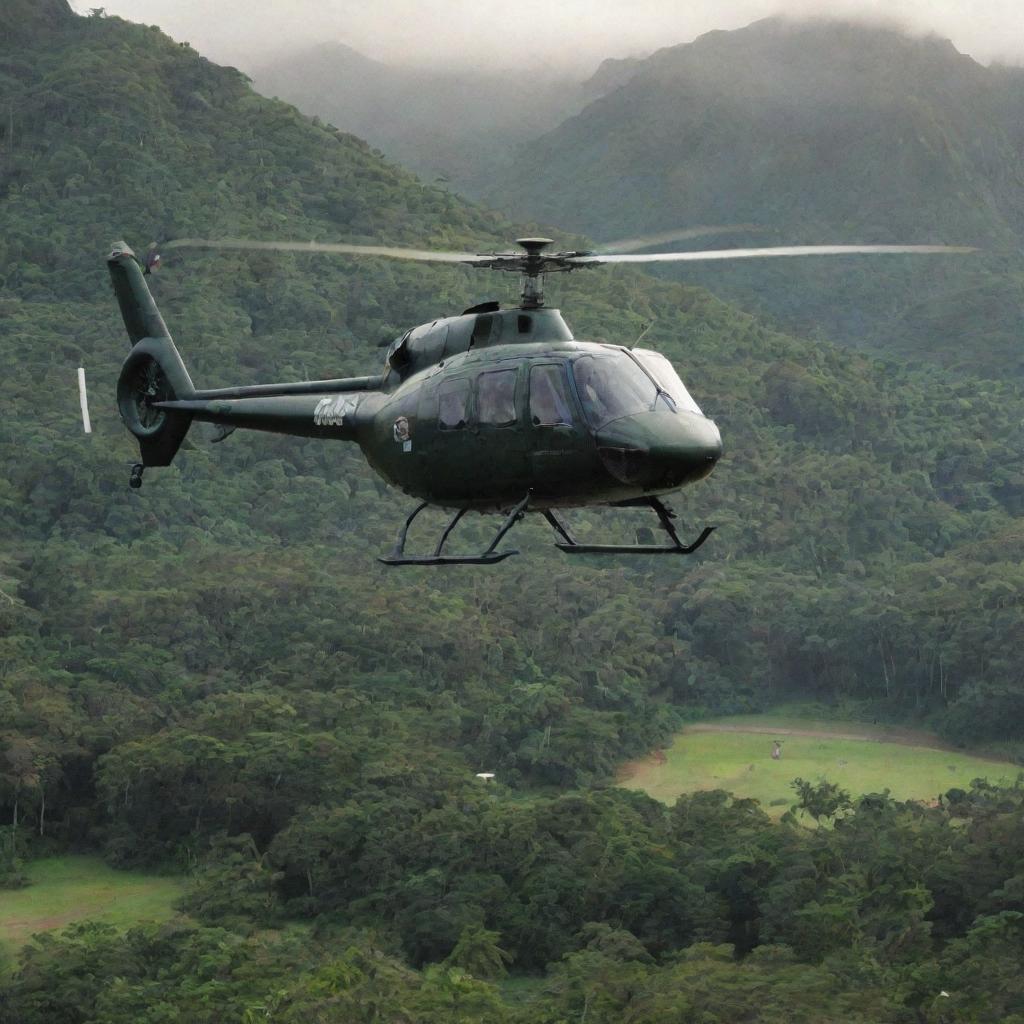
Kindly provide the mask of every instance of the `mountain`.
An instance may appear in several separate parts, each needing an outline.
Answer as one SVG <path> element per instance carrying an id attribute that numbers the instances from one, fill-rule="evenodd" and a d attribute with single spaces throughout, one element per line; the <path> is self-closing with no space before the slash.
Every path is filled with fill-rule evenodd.
<path id="1" fill-rule="evenodd" d="M 543 70 L 512 72 L 492 70 L 482 53 L 475 63 L 435 69 L 401 67 L 374 61 L 343 44 L 331 42 L 286 56 L 250 70 L 255 87 L 265 94 L 277 96 L 360 137 L 429 180 L 441 177 L 468 195 L 481 191 L 492 178 L 496 168 L 508 159 L 513 146 L 550 129 L 583 104 L 580 86 L 571 76 Z"/>
<path id="2" fill-rule="evenodd" d="M 824 21 L 797 23 L 770 18 L 738 31 L 710 33 L 689 44 L 662 49 L 639 64 L 624 83 L 525 148 L 486 194 L 493 204 L 563 225 L 601 240 L 699 224 L 754 224 L 757 232 L 730 236 L 716 245 L 942 242 L 981 246 L 989 254 L 969 260 L 855 259 L 734 265 L 686 271 L 686 277 L 777 317 L 788 327 L 898 354 L 933 357 L 950 365 L 992 375 L 1024 372 L 1018 328 L 1024 265 L 1015 254 L 1024 240 L 1024 132 L 1019 113 L 1024 100 L 1024 70 L 983 67 L 937 37 L 913 38 L 889 29 Z"/>
<path id="3" fill-rule="evenodd" d="M 643 58 L 635 57 L 627 58 L 610 58 L 603 60 L 592 76 L 582 84 L 582 94 L 587 103 L 595 100 L 626 83 L 643 65 Z"/>

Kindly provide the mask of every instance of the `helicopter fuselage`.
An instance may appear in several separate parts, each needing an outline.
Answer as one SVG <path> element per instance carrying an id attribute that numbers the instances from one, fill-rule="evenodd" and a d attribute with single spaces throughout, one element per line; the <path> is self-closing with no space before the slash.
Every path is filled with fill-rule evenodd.
<path id="1" fill-rule="evenodd" d="M 372 466 L 393 485 L 436 506 L 485 510 L 505 508 L 529 492 L 533 508 L 570 507 L 618 502 L 673 491 L 710 473 L 722 450 L 717 427 L 698 412 L 651 408 L 612 418 L 599 426 L 588 414 L 589 407 L 572 372 L 578 358 L 603 358 L 626 351 L 612 346 L 573 341 L 510 345 L 464 353 L 409 378 L 391 394 L 367 396 L 355 414 L 356 438 Z"/>
<path id="2" fill-rule="evenodd" d="M 490 303 L 459 316 L 441 319 L 406 332 L 389 347 L 384 373 L 378 378 L 362 378 L 298 385 L 303 393 L 263 395 L 255 387 L 196 393 L 190 400 L 161 403 L 167 408 L 190 412 L 194 418 L 226 425 L 357 442 L 372 467 L 392 485 L 434 506 L 485 511 L 505 510 L 529 493 L 531 508 L 540 509 L 621 503 L 667 493 L 709 475 L 722 452 L 718 428 L 700 412 L 666 359 L 651 351 L 575 340 L 557 309 L 499 310 Z"/>

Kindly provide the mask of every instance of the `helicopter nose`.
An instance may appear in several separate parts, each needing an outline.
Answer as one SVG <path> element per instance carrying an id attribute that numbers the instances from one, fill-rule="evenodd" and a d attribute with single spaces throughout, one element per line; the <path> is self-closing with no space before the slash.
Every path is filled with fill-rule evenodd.
<path id="1" fill-rule="evenodd" d="M 702 416 L 692 416 L 686 426 L 686 439 L 682 442 L 680 454 L 692 463 L 705 469 L 701 476 L 708 475 L 722 455 L 723 447 L 720 431 L 714 421 Z"/>
<path id="2" fill-rule="evenodd" d="M 717 424 L 700 414 L 682 414 L 657 411 L 612 421 L 598 435 L 598 451 L 608 471 L 623 483 L 635 484 L 649 490 L 674 488 L 703 479 L 711 473 L 722 454 L 722 440 Z"/>

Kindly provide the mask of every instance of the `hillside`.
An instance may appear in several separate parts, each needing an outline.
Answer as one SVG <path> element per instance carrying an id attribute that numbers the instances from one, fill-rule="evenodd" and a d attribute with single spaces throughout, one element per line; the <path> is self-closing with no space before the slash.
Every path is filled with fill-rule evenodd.
<path id="1" fill-rule="evenodd" d="M 0 1016 L 29 1024 L 155 1024 L 168 1021 L 384 1019 L 446 1022 L 658 1021 L 681 1002 L 713 1024 L 770 1011 L 797 1021 L 905 1019 L 935 997 L 920 978 L 953 978 L 966 1003 L 1019 1013 L 1016 906 L 1021 792 L 956 789 L 940 807 L 904 805 L 878 794 L 837 827 L 774 826 L 756 807 L 718 793 L 667 808 L 608 786 L 618 762 L 651 750 L 687 718 L 761 709 L 792 693 L 887 717 L 929 717 L 950 741 L 1019 743 L 1024 484 L 1024 396 L 1013 383 L 964 381 L 785 336 L 698 289 L 623 271 L 567 276 L 550 290 L 580 337 L 632 340 L 653 321 L 645 342 L 671 356 L 726 438 L 727 454 L 711 479 L 674 502 L 687 526 L 713 522 L 720 530 L 692 561 L 564 561 L 543 525 L 528 522 L 517 541 L 525 554 L 492 570 L 387 572 L 372 557 L 389 546 L 408 504 L 374 477 L 350 447 L 240 433 L 211 448 L 203 438 L 136 494 L 125 486 L 133 450 L 113 410 L 113 384 L 127 345 L 102 261 L 111 242 L 222 234 L 490 248 L 516 236 L 516 226 L 386 163 L 364 143 L 254 92 L 245 79 L 150 29 L 99 16 L 48 21 L 44 7 L 0 57 L 3 105 L 16 113 L 0 135 L 0 357 L 10 369 L 0 384 L 0 881 L 17 885 L 25 859 L 72 849 L 190 874 L 182 921 L 123 934 L 96 922 L 33 943 L 0 991 Z M 399 330 L 515 287 L 461 269 L 264 254 L 170 252 L 152 287 L 196 382 L 207 386 L 371 372 Z M 506 1000 L 496 984 L 511 960 L 519 974 L 549 973 L 528 1007 Z M 574 516 L 580 533 L 596 538 L 636 524 L 628 513 Z M 84 364 L 92 384 L 94 435 L 81 435 L 74 369 Z M 793 801 L 829 823 L 813 786 Z"/>
<path id="2" fill-rule="evenodd" d="M 0 12 L 0 25 L 4 38 L 14 42 L 24 39 L 31 42 L 36 40 L 40 31 L 58 31 L 71 26 L 74 15 L 67 0 L 8 0 Z"/>
<path id="3" fill-rule="evenodd" d="M 836 340 L 995 376 L 1024 371 L 1018 340 L 1024 266 L 1015 254 L 1024 238 L 1024 136 L 1018 114 L 1024 95 L 1024 70 L 982 67 L 937 37 L 910 38 L 893 30 L 828 22 L 793 23 L 770 18 L 738 31 L 710 33 L 689 44 L 662 49 L 636 66 L 626 82 L 524 149 L 486 195 L 493 203 L 607 240 L 695 224 L 757 224 L 761 230 L 749 236 L 729 236 L 729 245 L 915 242 L 955 242 L 982 246 L 989 254 L 968 264 L 898 260 L 845 260 L 686 269 L 686 280 L 702 283 L 807 335 L 817 330 Z"/>

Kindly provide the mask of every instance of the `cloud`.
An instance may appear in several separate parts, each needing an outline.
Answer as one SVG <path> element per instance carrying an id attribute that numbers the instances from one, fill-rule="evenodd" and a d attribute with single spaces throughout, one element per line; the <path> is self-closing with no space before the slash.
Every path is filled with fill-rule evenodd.
<path id="1" fill-rule="evenodd" d="M 370 56 L 387 62 L 510 69 L 587 71 L 602 59 L 648 53 L 663 46 L 686 42 L 709 30 L 737 28 L 759 18 L 781 13 L 797 17 L 839 17 L 901 24 L 914 32 L 933 32 L 952 39 L 957 48 L 984 63 L 994 60 L 1024 64 L 1024 25 L 1019 0 L 789 0 L 575 0 L 381 0 L 371 5 L 362 0 L 219 0 L 211 19 L 209 0 L 107 0 L 107 13 L 157 25 L 178 40 L 186 41 L 216 60 L 252 68 L 275 54 L 327 41 L 341 41 Z M 81 12 L 100 0 L 78 1 L 76 6 Z"/>

